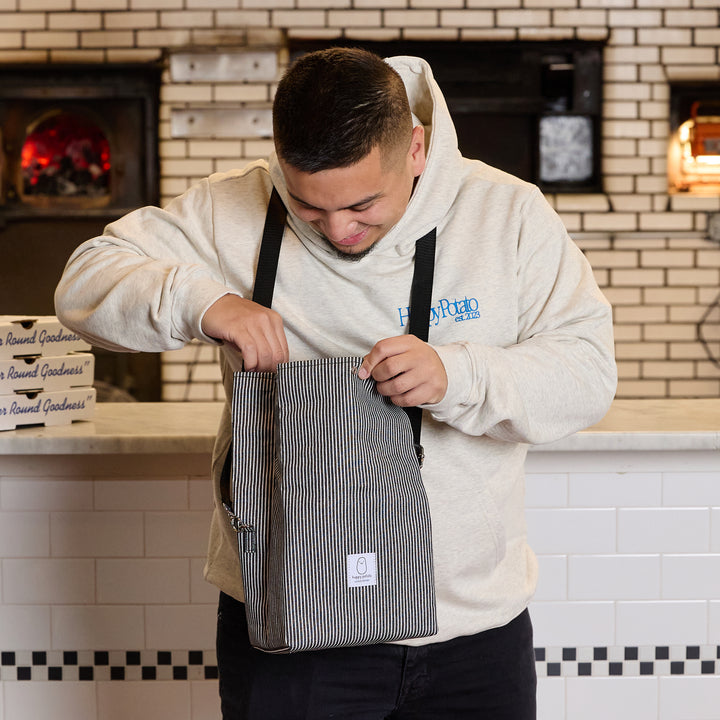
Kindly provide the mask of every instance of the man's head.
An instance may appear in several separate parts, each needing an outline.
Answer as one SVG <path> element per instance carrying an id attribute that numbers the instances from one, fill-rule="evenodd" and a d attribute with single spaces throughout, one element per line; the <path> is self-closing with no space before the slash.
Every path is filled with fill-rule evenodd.
<path id="1" fill-rule="evenodd" d="M 408 149 L 412 130 L 412 118 L 404 84 L 398 74 L 377 55 L 357 48 L 332 48 L 303 55 L 288 70 L 278 85 L 273 108 L 273 124 L 274 140 L 278 156 L 285 162 L 302 171 L 311 173 L 355 164 L 368 155 L 375 145 L 380 148 L 384 159 L 391 161 L 397 153 Z"/>
<path id="2" fill-rule="evenodd" d="M 413 127 L 406 90 L 400 76 L 379 57 L 363 50 L 334 48 L 302 56 L 287 72 L 279 84 L 273 109 L 275 146 L 290 198 L 290 209 L 300 218 L 314 227 L 342 257 L 356 259 L 365 255 L 402 217 L 412 192 L 415 179 L 425 169 L 424 132 L 422 126 Z"/>

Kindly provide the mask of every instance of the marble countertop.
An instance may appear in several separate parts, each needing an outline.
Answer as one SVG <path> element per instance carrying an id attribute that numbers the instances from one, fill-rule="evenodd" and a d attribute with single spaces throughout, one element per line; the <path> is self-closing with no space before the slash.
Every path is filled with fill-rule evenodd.
<path id="1" fill-rule="evenodd" d="M 216 402 L 96 403 L 93 419 L 88 421 L 77 421 L 70 424 L 46 427 L 36 426 L 0 432 L 0 454 L 158 454 L 211 453 L 224 403 Z"/>
<path id="2" fill-rule="evenodd" d="M 223 408 L 222 403 L 169 403 L 97 403 L 93 420 L 52 427 L 29 427 L 0 432 L 0 454 L 50 454 L 210 453 Z M 531 451 L 637 451 L 720 450 L 720 399 L 649 400 L 616 400 L 605 418 L 593 427 L 553 443 L 532 447 Z"/>

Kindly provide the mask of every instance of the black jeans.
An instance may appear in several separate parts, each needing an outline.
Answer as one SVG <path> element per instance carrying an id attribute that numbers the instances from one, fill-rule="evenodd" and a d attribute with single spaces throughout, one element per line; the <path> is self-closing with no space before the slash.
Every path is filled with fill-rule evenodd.
<path id="1" fill-rule="evenodd" d="M 318 720 L 328 718 L 350 720 L 536 720 L 536 676 L 531 621 L 527 610 L 505 626 L 474 635 L 418 647 L 386 644 L 278 655 L 258 651 L 250 646 L 243 604 L 221 593 L 218 613 L 217 650 L 223 720 Z"/>

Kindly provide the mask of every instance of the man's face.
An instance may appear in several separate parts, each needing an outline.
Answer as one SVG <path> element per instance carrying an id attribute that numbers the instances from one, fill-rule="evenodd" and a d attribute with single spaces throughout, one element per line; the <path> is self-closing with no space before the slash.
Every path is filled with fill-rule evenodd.
<path id="1" fill-rule="evenodd" d="M 383 158 L 380 150 L 377 146 L 364 158 L 354 165 L 311 173 L 303 172 L 279 160 L 290 197 L 290 208 L 295 215 L 315 228 L 337 252 L 349 258 L 363 255 L 397 223 L 404 213 L 411 195 L 415 178 L 420 175 L 425 166 L 424 129 L 419 126 L 414 128 L 410 147 L 405 155 L 394 159 Z"/>

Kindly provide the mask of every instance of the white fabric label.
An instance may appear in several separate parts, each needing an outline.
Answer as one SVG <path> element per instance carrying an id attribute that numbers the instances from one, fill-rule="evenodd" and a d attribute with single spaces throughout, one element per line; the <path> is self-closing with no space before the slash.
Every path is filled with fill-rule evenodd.
<path id="1" fill-rule="evenodd" d="M 375 553 L 365 553 L 363 554 L 352 554 L 347 556 L 347 567 L 348 587 L 374 586 L 377 585 L 377 566 Z"/>

